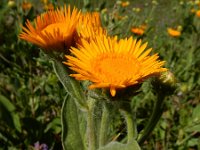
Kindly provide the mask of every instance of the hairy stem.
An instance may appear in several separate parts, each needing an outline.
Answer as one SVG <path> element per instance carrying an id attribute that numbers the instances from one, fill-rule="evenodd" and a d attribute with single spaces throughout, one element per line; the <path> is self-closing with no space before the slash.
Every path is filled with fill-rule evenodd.
<path id="1" fill-rule="evenodd" d="M 128 112 L 122 109 L 120 109 L 120 111 L 123 115 L 126 121 L 127 127 L 128 141 L 127 140 L 128 144 L 131 140 L 132 142 L 132 140 L 136 135 L 137 134 L 135 129 L 133 128 L 135 127 L 134 124 L 132 114 L 131 114 Z"/>
<path id="2" fill-rule="evenodd" d="M 163 101 L 165 97 L 164 94 L 160 94 L 162 93 L 158 94 L 156 103 L 155 104 L 153 110 L 153 112 L 147 124 L 141 137 L 139 138 L 138 142 L 140 145 L 147 139 L 149 135 L 153 130 L 158 122 L 162 114 L 163 110 Z"/>
<path id="3" fill-rule="evenodd" d="M 90 98 L 88 101 L 89 105 L 88 103 L 89 108 L 87 112 L 87 127 L 88 143 L 88 150 L 96 150 L 96 143 L 95 128 L 94 116 L 95 100 Z"/>
<path id="4" fill-rule="evenodd" d="M 105 145 L 106 143 L 106 137 L 108 129 L 108 125 L 109 113 L 105 103 L 103 103 L 103 109 L 100 128 L 99 142 L 99 146 L 101 147 Z"/>

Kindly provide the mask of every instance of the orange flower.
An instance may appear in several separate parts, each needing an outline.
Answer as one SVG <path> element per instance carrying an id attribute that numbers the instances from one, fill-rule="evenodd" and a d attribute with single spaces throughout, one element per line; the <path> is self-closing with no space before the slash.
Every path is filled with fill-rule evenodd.
<path id="1" fill-rule="evenodd" d="M 140 28 L 132 28 L 131 31 L 135 34 L 139 35 L 143 35 L 144 34 L 144 30 Z"/>
<path id="2" fill-rule="evenodd" d="M 138 27 L 134 27 L 130 30 L 135 34 L 138 35 L 143 35 L 144 33 L 144 29 Z"/>
<path id="3" fill-rule="evenodd" d="M 200 18 L 200 10 L 197 10 L 196 12 L 196 16 Z"/>
<path id="4" fill-rule="evenodd" d="M 29 2 L 23 2 L 22 4 L 22 8 L 25 12 L 25 10 L 29 10 L 32 6 L 33 5 Z"/>
<path id="5" fill-rule="evenodd" d="M 85 39 L 81 39 L 83 44 L 78 48 L 72 48 L 71 52 L 74 56 L 66 55 L 67 61 L 63 63 L 67 65 L 73 70 L 78 73 L 70 74 L 78 80 L 89 80 L 93 83 L 89 87 L 90 89 L 99 88 L 104 88 L 109 89 L 112 96 L 116 96 L 116 90 L 119 89 L 125 88 L 129 86 L 138 84 L 142 82 L 147 78 L 157 75 L 167 70 L 166 68 L 162 68 L 164 61 L 159 61 L 158 59 L 159 57 L 157 53 L 151 56 L 149 54 L 152 50 L 151 48 L 146 50 L 147 43 L 141 44 L 141 40 L 137 41 L 131 37 L 127 39 L 122 39 L 118 40 L 117 37 L 108 37 L 105 35 L 101 36 L 97 36 L 89 42 Z"/>
<path id="6" fill-rule="evenodd" d="M 143 35 L 147 27 L 147 25 L 145 24 L 144 24 L 140 25 L 141 26 L 131 28 L 132 33 L 136 34 L 137 35 Z"/>
<path id="7" fill-rule="evenodd" d="M 126 7 L 130 5 L 130 2 L 128 1 L 124 2 L 121 2 L 121 6 L 124 7 Z"/>
<path id="8" fill-rule="evenodd" d="M 60 51 L 64 52 L 67 49 L 73 44 L 74 36 L 76 29 L 76 27 L 80 17 L 80 12 L 75 8 L 71 11 L 70 7 L 69 5 L 67 9 L 66 6 L 63 9 L 52 11 L 47 12 L 39 16 L 34 20 L 35 26 L 32 25 L 29 20 L 26 23 L 26 27 L 22 27 L 23 31 L 20 35 L 20 38 L 24 40 L 28 41 L 39 46 L 45 50 L 47 51 L 51 50 Z"/>
<path id="9" fill-rule="evenodd" d="M 170 36 L 175 37 L 179 37 L 181 34 L 181 32 L 177 30 L 171 28 L 167 28 L 167 31 Z"/>

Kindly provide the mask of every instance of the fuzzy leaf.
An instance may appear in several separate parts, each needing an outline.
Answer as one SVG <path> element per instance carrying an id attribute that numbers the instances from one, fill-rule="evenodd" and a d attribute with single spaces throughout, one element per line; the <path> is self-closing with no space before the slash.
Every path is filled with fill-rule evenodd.
<path id="1" fill-rule="evenodd" d="M 78 117 L 77 108 L 73 98 L 72 99 L 70 95 L 68 95 L 65 99 L 63 103 L 61 115 L 62 127 L 62 137 L 63 149 L 66 150 L 83 150 L 84 148 L 79 126 L 80 122 L 79 123 Z"/>
<path id="2" fill-rule="evenodd" d="M 118 142 L 112 142 L 108 144 L 104 147 L 97 149 L 100 150 L 141 150 L 138 144 L 134 139 L 132 142 L 131 140 L 131 142 L 127 144 L 123 144 Z"/>

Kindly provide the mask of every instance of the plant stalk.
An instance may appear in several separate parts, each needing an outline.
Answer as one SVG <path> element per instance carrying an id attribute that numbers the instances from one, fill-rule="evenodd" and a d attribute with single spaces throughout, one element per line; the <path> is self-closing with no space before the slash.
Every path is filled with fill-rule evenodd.
<path id="1" fill-rule="evenodd" d="M 86 111 L 87 111 L 88 107 L 86 104 L 86 99 L 82 89 L 78 81 L 69 76 L 69 73 L 66 67 L 59 61 L 54 58 L 52 59 L 53 64 L 53 68 L 57 77 L 58 77 L 59 81 L 61 82 L 65 89 L 75 101 L 77 105 L 81 110 Z"/>
<path id="2" fill-rule="evenodd" d="M 146 126 L 142 135 L 139 139 L 138 142 L 140 146 L 148 137 L 155 127 L 159 120 L 162 115 L 163 109 L 163 103 L 165 96 L 164 94 L 160 93 L 158 93 L 157 98 L 157 100 L 154 106 L 152 115 L 151 116 Z"/>
<path id="3" fill-rule="evenodd" d="M 99 147 L 101 147 L 105 145 L 106 143 L 106 137 L 108 129 L 108 125 L 109 113 L 107 108 L 106 103 L 103 103 L 103 110 L 102 115 L 100 128 L 99 143 Z"/>
<path id="4" fill-rule="evenodd" d="M 128 140 L 127 143 L 128 143 L 133 140 L 133 139 L 136 135 L 137 134 L 135 129 L 133 128 L 135 127 L 134 124 L 132 115 L 128 112 L 122 109 L 120 109 L 120 111 L 123 115 L 126 121 L 127 127 Z"/>
<path id="5" fill-rule="evenodd" d="M 94 113 L 95 104 L 95 100 L 90 98 L 88 101 L 88 104 L 89 108 L 87 112 L 87 127 L 88 143 L 88 150 L 96 150 L 96 143 L 95 128 Z"/>

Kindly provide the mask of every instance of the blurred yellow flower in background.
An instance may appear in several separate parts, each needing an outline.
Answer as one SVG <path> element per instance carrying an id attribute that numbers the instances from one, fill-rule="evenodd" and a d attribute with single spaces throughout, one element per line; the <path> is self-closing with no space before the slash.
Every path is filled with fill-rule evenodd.
<path id="1" fill-rule="evenodd" d="M 196 16 L 200 18 L 200 10 L 197 10 L 196 12 Z"/>
<path id="2" fill-rule="evenodd" d="M 132 11 L 136 12 L 140 12 L 141 10 L 142 9 L 138 7 L 134 7 L 133 9 L 132 7 Z"/>
<path id="3" fill-rule="evenodd" d="M 181 35 L 181 31 L 171 28 L 167 28 L 167 31 L 170 36 L 175 37 L 179 37 Z"/>
<path id="4" fill-rule="evenodd" d="M 114 37 L 100 36 L 97 35 L 94 39 L 89 42 L 85 39 L 81 39 L 83 44 L 78 48 L 71 48 L 71 52 L 73 56 L 67 54 L 66 57 L 67 61 L 63 63 L 71 67 L 69 68 L 77 72 L 70 75 L 78 80 L 88 80 L 92 82 L 92 85 L 89 86 L 90 89 L 99 88 L 104 88 L 109 89 L 112 96 L 116 96 L 116 90 L 119 89 L 125 88 L 129 86 L 139 84 L 147 78 L 152 76 L 157 75 L 167 70 L 166 68 L 162 68 L 164 61 L 159 61 L 158 59 L 159 57 L 157 53 L 151 56 L 149 54 L 152 48 L 145 50 L 147 46 L 147 43 L 142 44 L 141 40 L 138 41 L 132 37 L 118 40 L 117 36 Z"/>
<path id="5" fill-rule="evenodd" d="M 29 20 L 27 20 L 26 25 L 26 27 L 22 27 L 23 31 L 20 35 L 21 40 L 22 39 L 30 42 L 41 47 L 42 48 L 47 51 L 50 50 L 60 51 L 64 51 L 69 48 L 73 44 L 73 40 L 76 29 L 76 26 L 79 20 L 80 16 L 80 11 L 78 11 L 75 7 L 71 12 L 70 6 L 66 7 L 66 6 L 62 9 L 58 9 L 54 11 L 51 11 L 44 13 L 36 18 L 34 21 L 34 26 L 31 24 Z"/>
<path id="6" fill-rule="evenodd" d="M 16 3 L 15 0 L 9 0 L 7 4 L 8 6 L 12 8 L 12 7 L 16 7 Z"/>

